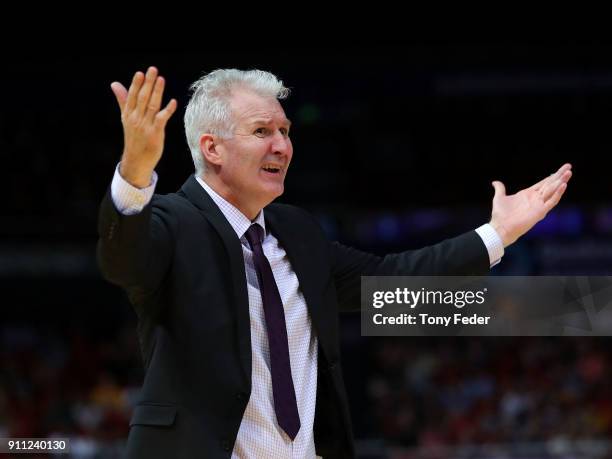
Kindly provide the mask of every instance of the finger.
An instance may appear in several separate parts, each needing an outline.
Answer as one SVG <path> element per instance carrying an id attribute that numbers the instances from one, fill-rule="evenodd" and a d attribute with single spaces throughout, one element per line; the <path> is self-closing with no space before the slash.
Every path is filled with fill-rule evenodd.
<path id="1" fill-rule="evenodd" d="M 540 189 L 538 193 L 543 202 L 547 202 L 563 182 L 562 183 L 560 179 L 556 179 L 555 181 L 548 183 Z"/>
<path id="2" fill-rule="evenodd" d="M 122 113 L 127 99 L 128 92 L 126 88 L 122 84 L 118 82 L 112 82 L 111 85 L 111 89 L 115 96 L 119 106 Z"/>
<path id="3" fill-rule="evenodd" d="M 543 179 L 539 182 L 535 184 L 532 188 L 538 191 L 543 187 L 550 183 L 554 182 L 557 179 L 566 171 L 571 169 L 571 164 L 567 163 L 559 168 L 556 172 Z"/>
<path id="4" fill-rule="evenodd" d="M 159 76 L 156 80 L 151 97 L 147 109 L 146 115 L 151 121 L 160 110 L 160 109 L 163 92 L 164 90 L 165 82 L 163 77 Z"/>
<path id="5" fill-rule="evenodd" d="M 560 200 L 567 188 L 567 183 L 561 183 L 549 200 L 545 202 L 545 211 L 548 212 L 558 204 Z"/>
<path id="6" fill-rule="evenodd" d="M 167 122 L 176 110 L 177 106 L 177 102 L 175 99 L 171 99 L 164 109 L 158 112 L 155 116 L 155 123 L 158 128 L 164 128 Z"/>
<path id="7" fill-rule="evenodd" d="M 137 101 L 137 97 L 143 82 L 144 78 L 144 74 L 138 70 L 134 75 L 128 93 L 127 100 L 125 105 L 125 109 L 128 113 L 135 109 Z"/>
<path id="8" fill-rule="evenodd" d="M 152 90 L 157 76 L 157 70 L 154 66 L 149 67 L 145 76 L 144 84 L 142 86 L 138 94 L 136 110 L 137 110 L 139 114 L 144 116 L 146 110 L 150 99 Z"/>
<path id="9" fill-rule="evenodd" d="M 571 170 L 566 170 L 562 175 L 560 179 L 562 182 L 566 183 L 569 181 L 573 174 Z"/>
<path id="10" fill-rule="evenodd" d="M 539 193 L 541 197 L 544 202 L 548 201 L 551 197 L 562 184 L 566 184 L 569 180 L 571 178 L 572 174 L 571 170 L 566 170 L 558 179 L 553 182 L 547 184 L 541 188 Z"/>
<path id="11" fill-rule="evenodd" d="M 495 181 L 491 183 L 495 190 L 494 200 L 499 197 L 503 197 L 506 195 L 506 191 L 505 186 L 502 182 L 498 181 Z"/>
<path id="12" fill-rule="evenodd" d="M 543 187 L 550 183 L 555 181 L 557 179 L 562 176 L 562 174 L 571 169 L 571 163 L 566 163 L 559 168 L 556 172 L 547 177 L 543 179 L 532 187 L 535 191 L 539 191 Z"/>

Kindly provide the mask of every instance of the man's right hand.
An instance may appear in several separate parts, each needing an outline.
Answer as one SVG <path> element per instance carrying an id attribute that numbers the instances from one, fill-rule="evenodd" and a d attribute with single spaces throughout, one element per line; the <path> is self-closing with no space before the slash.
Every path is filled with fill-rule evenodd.
<path id="1" fill-rule="evenodd" d="M 139 71 L 135 73 L 128 91 L 120 82 L 112 82 L 111 87 L 119 105 L 124 134 L 124 148 L 119 172 L 124 179 L 132 185 L 138 188 L 144 188 L 150 185 L 152 173 L 160 159 L 163 151 L 166 124 L 168 120 L 176 110 L 177 104 L 175 99 L 170 100 L 164 109 L 160 110 L 165 81 L 158 73 L 156 67 L 149 67 L 146 75 Z"/>

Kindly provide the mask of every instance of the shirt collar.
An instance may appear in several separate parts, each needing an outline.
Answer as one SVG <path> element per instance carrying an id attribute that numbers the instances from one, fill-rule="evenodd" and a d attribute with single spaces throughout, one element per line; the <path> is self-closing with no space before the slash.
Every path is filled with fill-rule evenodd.
<path id="1" fill-rule="evenodd" d="M 253 223 L 257 223 L 264 229 L 264 238 L 266 234 L 266 229 L 264 217 L 264 209 L 261 210 L 253 221 L 249 220 L 243 213 L 213 190 L 204 180 L 197 176 L 194 176 L 198 182 L 210 196 L 219 208 L 234 230 L 239 238 L 242 238 L 244 234 Z"/>

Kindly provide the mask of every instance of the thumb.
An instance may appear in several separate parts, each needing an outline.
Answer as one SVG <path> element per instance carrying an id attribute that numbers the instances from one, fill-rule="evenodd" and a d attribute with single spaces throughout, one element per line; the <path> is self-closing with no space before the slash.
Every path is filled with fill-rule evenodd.
<path id="1" fill-rule="evenodd" d="M 111 88 L 116 98 L 121 111 L 122 113 L 124 108 L 128 93 L 125 87 L 121 83 L 117 82 L 111 83 Z"/>
<path id="2" fill-rule="evenodd" d="M 502 197 L 506 195 L 506 191 L 505 186 L 502 182 L 498 181 L 494 181 L 493 180 L 492 185 L 494 187 L 495 191 L 494 199 L 498 197 Z"/>

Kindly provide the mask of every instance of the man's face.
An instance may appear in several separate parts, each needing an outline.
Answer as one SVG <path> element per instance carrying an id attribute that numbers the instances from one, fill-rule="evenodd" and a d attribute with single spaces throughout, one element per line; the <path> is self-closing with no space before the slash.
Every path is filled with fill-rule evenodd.
<path id="1" fill-rule="evenodd" d="M 261 208 L 268 204 L 283 193 L 285 176 L 292 157 L 293 151 L 289 135 L 290 122 L 286 117 L 283 109 L 277 99 L 262 97 L 246 90 L 236 90 L 233 95 L 230 102 L 235 123 L 234 136 L 230 139 L 222 139 L 218 142 L 217 149 L 221 159 L 221 163 L 218 168 L 218 175 L 228 191 L 228 200 L 241 209 Z"/>

